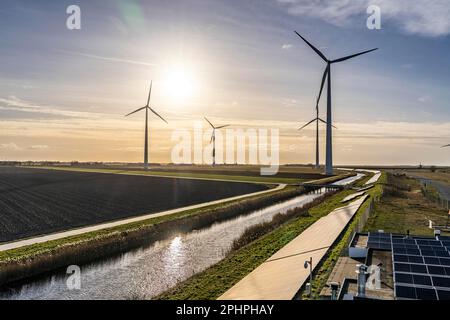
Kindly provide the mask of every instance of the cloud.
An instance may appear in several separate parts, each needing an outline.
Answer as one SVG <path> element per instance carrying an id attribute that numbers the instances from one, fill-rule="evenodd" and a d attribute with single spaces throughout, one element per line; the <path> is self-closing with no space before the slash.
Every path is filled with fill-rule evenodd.
<path id="1" fill-rule="evenodd" d="M 49 149 L 49 146 L 47 145 L 32 145 L 34 146 L 30 146 L 29 149 L 34 150 L 41 151 Z"/>
<path id="2" fill-rule="evenodd" d="M 77 118 L 90 119 L 100 119 L 104 117 L 104 114 L 85 112 L 80 112 L 74 111 L 62 110 L 56 107 L 50 106 L 39 105 L 28 102 L 19 98 L 15 96 L 10 96 L 6 98 L 0 98 L 0 111 L 3 110 L 14 111 L 24 113 L 29 113 L 46 115 L 52 118 L 56 116 L 61 117 Z M 17 115 L 23 118 L 27 118 L 24 116 Z"/>
<path id="3" fill-rule="evenodd" d="M 409 34 L 415 34 L 432 37 L 445 36 L 450 34 L 450 8 L 448 0 L 417 0 L 413 1 L 409 0 L 359 0 L 355 1 L 343 0 L 276 0 L 277 2 L 286 7 L 289 13 L 296 16 L 307 16 L 320 19 L 332 24 L 340 26 L 348 25 L 355 22 L 355 18 L 360 18 L 367 15 L 366 10 L 371 5 L 377 5 L 381 8 L 382 24 L 394 24 L 402 31 Z M 365 20 L 360 23 L 365 23 Z"/>
<path id="4" fill-rule="evenodd" d="M 427 103 L 432 101 L 432 98 L 429 96 L 422 96 L 418 98 L 418 101 L 422 103 Z"/>
<path id="5" fill-rule="evenodd" d="M 293 48 L 293 45 L 291 44 L 283 44 L 282 47 L 283 50 L 289 50 Z"/>
<path id="6" fill-rule="evenodd" d="M 141 61 L 112 57 L 102 56 L 84 53 L 76 52 L 64 51 L 64 53 L 72 54 L 75 55 L 88 58 L 110 62 L 122 63 L 129 64 L 145 66 L 150 67 L 155 67 L 158 65 L 157 64 Z"/>
<path id="7" fill-rule="evenodd" d="M 0 144 L 0 150 L 13 151 L 18 151 L 23 150 L 17 144 L 10 142 L 12 143 L 8 143 Z"/>

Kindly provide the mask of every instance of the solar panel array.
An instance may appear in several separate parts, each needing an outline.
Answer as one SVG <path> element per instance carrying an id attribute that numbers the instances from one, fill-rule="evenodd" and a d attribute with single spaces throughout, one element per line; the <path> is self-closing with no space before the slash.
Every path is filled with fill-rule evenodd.
<path id="1" fill-rule="evenodd" d="M 370 233 L 367 247 L 372 249 L 392 251 L 395 293 L 397 299 L 444 300 L 450 300 L 450 238 L 446 237 L 442 237 L 438 240 L 421 238 L 406 238 L 394 235 L 381 233 Z"/>

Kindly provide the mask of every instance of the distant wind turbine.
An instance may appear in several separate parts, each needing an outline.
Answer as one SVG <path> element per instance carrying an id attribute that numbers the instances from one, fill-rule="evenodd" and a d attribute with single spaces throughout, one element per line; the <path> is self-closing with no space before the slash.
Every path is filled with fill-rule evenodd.
<path id="1" fill-rule="evenodd" d="M 211 139 L 211 141 L 213 144 L 213 166 L 217 165 L 216 164 L 216 138 L 215 133 L 216 135 L 216 130 L 219 130 L 231 126 L 229 125 L 225 125 L 217 127 L 215 127 L 205 116 L 205 119 L 209 124 L 212 127 L 213 131 Z"/>
<path id="2" fill-rule="evenodd" d="M 145 114 L 145 137 L 144 158 L 144 168 L 147 170 L 149 166 L 148 159 L 148 112 L 149 110 L 153 113 L 163 121 L 168 124 L 168 122 L 153 109 L 149 106 L 151 98 L 152 88 L 152 82 L 151 82 L 148 99 L 147 102 L 146 106 L 145 106 L 134 111 L 130 113 L 125 116 L 126 117 L 130 116 L 145 109 L 146 113 Z"/>
<path id="3" fill-rule="evenodd" d="M 321 122 L 325 124 L 327 122 L 320 118 L 319 113 L 319 98 L 317 99 L 316 110 L 316 118 L 312 120 L 298 130 L 302 130 L 310 125 L 315 122 L 316 122 L 316 169 L 320 169 L 320 164 L 319 145 L 320 145 L 319 138 L 319 123 Z M 332 127 L 337 129 L 334 125 Z"/>
<path id="4" fill-rule="evenodd" d="M 373 49 L 362 52 L 344 57 L 334 60 L 328 60 L 324 54 L 315 47 L 296 31 L 294 32 L 312 49 L 327 63 L 327 65 L 323 75 L 318 101 L 320 101 L 321 94 L 323 90 L 324 84 L 328 76 L 328 81 L 327 85 L 328 89 L 327 96 L 327 118 L 326 125 L 327 123 L 326 142 L 326 175 L 333 175 L 333 162 L 332 139 L 332 115 L 331 92 L 331 64 L 342 62 L 356 57 L 373 51 L 377 50 L 378 48 Z"/>

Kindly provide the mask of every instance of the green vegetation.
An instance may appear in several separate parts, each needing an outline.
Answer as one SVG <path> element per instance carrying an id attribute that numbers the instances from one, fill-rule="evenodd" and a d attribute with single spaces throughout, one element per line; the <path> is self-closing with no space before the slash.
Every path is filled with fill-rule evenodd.
<path id="1" fill-rule="evenodd" d="M 193 300 L 208 300 L 216 299 L 278 251 L 294 239 L 315 222 L 335 209 L 342 206 L 341 202 L 345 197 L 354 192 L 350 190 L 344 190 L 332 196 L 318 205 L 313 207 L 308 210 L 309 215 L 297 217 L 283 224 L 275 230 L 267 234 L 236 251 L 231 252 L 229 256 L 215 265 L 183 282 L 174 288 L 159 296 L 158 299 L 171 300 L 182 300 L 186 299 Z"/>
<path id="2" fill-rule="evenodd" d="M 372 231 L 383 230 L 386 232 L 404 234 L 409 230 L 414 235 L 421 235 L 432 236 L 433 232 L 428 228 L 430 219 L 437 225 L 445 225 L 447 220 L 447 211 L 439 207 L 425 197 L 421 190 L 421 185 L 417 180 L 409 178 L 404 175 L 396 175 L 388 172 L 387 177 L 387 181 L 382 199 L 376 206 L 366 226 L 365 231 Z"/>
<path id="3" fill-rule="evenodd" d="M 108 229 L 91 232 L 76 236 L 69 237 L 44 243 L 32 245 L 11 250 L 0 252 L 0 263 L 15 260 L 27 259 L 41 255 L 50 254 L 62 247 L 69 246 L 73 246 L 92 241 L 96 241 L 117 235 L 125 235 L 137 230 L 150 227 L 157 224 L 185 218 L 190 218 L 205 214 L 209 214 L 217 210 L 226 210 L 240 205 L 244 202 L 259 201 L 263 201 L 270 198 L 271 196 L 286 195 L 293 193 L 297 188 L 289 186 L 284 189 L 274 191 L 261 195 L 256 195 L 243 199 L 234 200 L 198 209 L 194 209 L 185 211 L 170 215 L 153 218 L 146 220 L 123 225 Z"/>
<path id="4" fill-rule="evenodd" d="M 421 170 L 411 170 L 405 171 L 409 174 L 410 174 L 415 177 L 419 177 L 423 178 L 442 182 L 448 184 L 450 184 L 450 171 L 449 169 L 445 170 L 442 169 L 433 171 L 431 170 L 423 169 Z"/>

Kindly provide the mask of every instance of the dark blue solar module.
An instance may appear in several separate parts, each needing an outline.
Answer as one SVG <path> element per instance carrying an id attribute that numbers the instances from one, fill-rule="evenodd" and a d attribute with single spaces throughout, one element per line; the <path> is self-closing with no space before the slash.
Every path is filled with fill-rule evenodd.
<path id="1" fill-rule="evenodd" d="M 397 299 L 432 300 L 450 300 L 450 237 L 442 237 L 438 240 L 431 238 L 418 237 L 408 238 L 402 236 L 380 233 L 369 233 L 368 247 L 372 249 L 392 250 L 395 290 L 395 295 Z"/>
<path id="2" fill-rule="evenodd" d="M 369 233 L 368 242 L 367 247 L 373 249 L 390 251 L 392 248 L 392 243 L 391 236 L 390 234 L 374 233 Z"/>
<path id="3" fill-rule="evenodd" d="M 395 287 L 395 291 L 396 297 L 401 299 L 428 300 L 438 300 L 438 296 L 436 290 L 432 288 L 427 288 L 415 287 L 396 285 Z"/>

